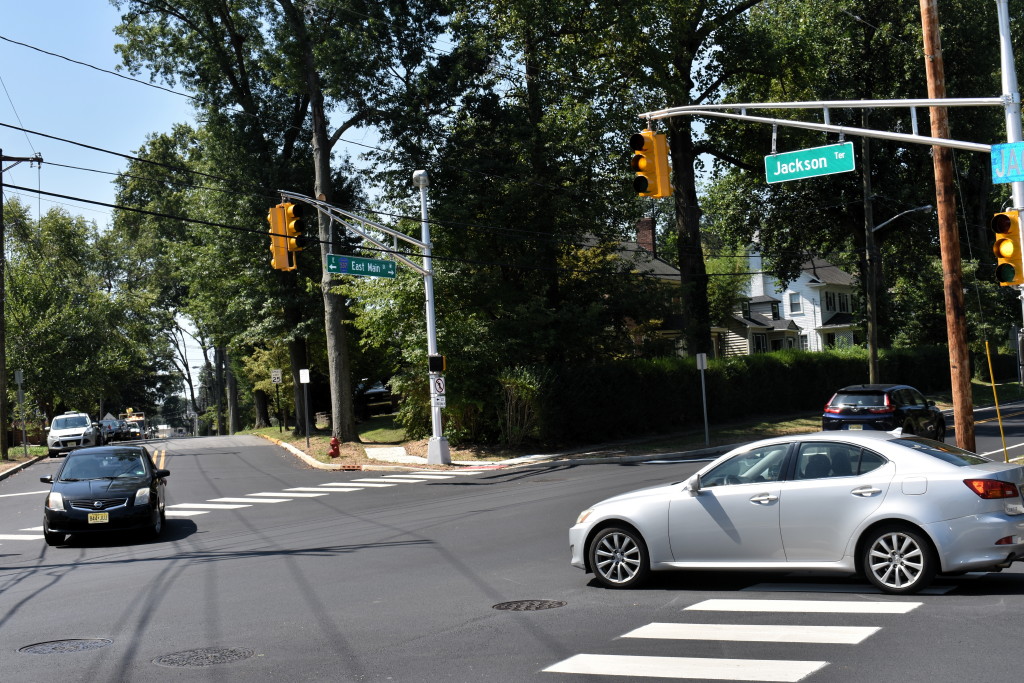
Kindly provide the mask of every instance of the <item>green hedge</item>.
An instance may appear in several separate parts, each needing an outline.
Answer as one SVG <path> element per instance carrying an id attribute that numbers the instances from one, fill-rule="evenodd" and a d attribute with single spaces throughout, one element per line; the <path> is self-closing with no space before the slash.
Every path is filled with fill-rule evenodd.
<path id="1" fill-rule="evenodd" d="M 539 436 L 545 443 L 570 443 L 593 442 L 651 433 L 702 426 L 701 378 L 693 358 L 661 358 L 657 359 L 627 359 L 583 366 L 566 366 L 554 369 L 541 401 Z M 711 360 L 704 376 L 710 421 L 721 423 L 745 417 L 818 411 L 839 387 L 868 382 L 867 353 L 862 348 L 821 352 L 787 351 Z M 950 389 L 948 351 L 944 346 L 909 350 L 887 350 L 880 353 L 879 370 L 884 383 L 908 383 L 927 393 Z"/>

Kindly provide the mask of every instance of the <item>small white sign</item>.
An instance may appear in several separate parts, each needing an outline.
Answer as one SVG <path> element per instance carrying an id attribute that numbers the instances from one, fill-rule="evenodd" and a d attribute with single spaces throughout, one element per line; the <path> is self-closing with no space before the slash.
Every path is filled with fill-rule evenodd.
<path id="1" fill-rule="evenodd" d="M 435 395 L 431 397 L 431 403 L 432 407 L 442 408 L 446 407 L 446 397 L 443 395 Z"/>
<path id="2" fill-rule="evenodd" d="M 300 369 L 300 383 L 307 384 L 310 382 L 309 375 L 309 369 Z"/>
<path id="3" fill-rule="evenodd" d="M 283 379 L 282 369 L 271 369 L 271 379 L 272 383 L 277 384 L 282 383 Z"/>
<path id="4" fill-rule="evenodd" d="M 696 353 L 696 366 L 698 370 L 706 370 L 708 366 L 707 365 L 707 353 Z"/>
<path id="5" fill-rule="evenodd" d="M 438 377 L 433 380 L 434 392 L 438 395 L 444 395 L 446 392 L 446 388 L 445 379 L 442 377 Z"/>

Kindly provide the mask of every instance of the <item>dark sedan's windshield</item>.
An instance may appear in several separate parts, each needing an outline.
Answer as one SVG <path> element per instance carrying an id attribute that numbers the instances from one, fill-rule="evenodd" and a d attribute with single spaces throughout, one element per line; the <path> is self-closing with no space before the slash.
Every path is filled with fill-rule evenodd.
<path id="1" fill-rule="evenodd" d="M 992 462 L 991 460 L 961 448 L 922 437 L 909 436 L 898 439 L 894 442 L 903 446 L 929 455 L 943 461 L 959 467 L 964 467 Z"/>
<path id="2" fill-rule="evenodd" d="M 144 476 L 146 472 L 144 460 L 141 454 L 136 451 L 124 450 L 115 452 L 89 453 L 72 453 L 61 472 L 60 479 L 66 481 L 71 480 L 100 479 Z"/>

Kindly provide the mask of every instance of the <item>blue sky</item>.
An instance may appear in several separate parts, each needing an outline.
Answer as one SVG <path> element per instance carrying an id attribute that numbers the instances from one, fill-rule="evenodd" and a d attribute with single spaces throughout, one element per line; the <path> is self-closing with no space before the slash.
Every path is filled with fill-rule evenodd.
<path id="1" fill-rule="evenodd" d="M 135 83 L 7 41 L 15 41 L 111 71 L 120 63 L 113 47 L 118 40 L 113 31 L 120 18 L 116 9 L 103 0 L 0 0 L 3 19 L 0 29 L 0 61 L 0 122 L 129 155 L 143 146 L 147 134 L 169 130 L 174 122 L 193 122 L 188 98 Z M 113 175 L 62 168 L 51 164 L 77 166 L 113 174 L 126 168 L 125 159 L 0 126 L 0 148 L 6 156 L 29 157 L 39 152 L 46 163 L 38 168 L 22 163 L 4 172 L 4 185 L 16 185 L 108 203 L 114 203 Z M 82 203 L 17 192 L 5 187 L 4 197 L 18 196 L 31 207 L 34 216 L 58 203 L 74 215 L 82 215 L 104 229 L 110 221 L 110 209 Z"/>

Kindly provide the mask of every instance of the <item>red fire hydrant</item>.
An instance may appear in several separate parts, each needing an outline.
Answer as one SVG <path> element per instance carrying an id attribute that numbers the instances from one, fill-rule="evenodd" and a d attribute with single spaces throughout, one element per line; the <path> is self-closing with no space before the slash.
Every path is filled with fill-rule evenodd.
<path id="1" fill-rule="evenodd" d="M 340 456 L 339 450 L 340 442 L 335 435 L 331 437 L 330 444 L 329 456 L 333 458 Z"/>

